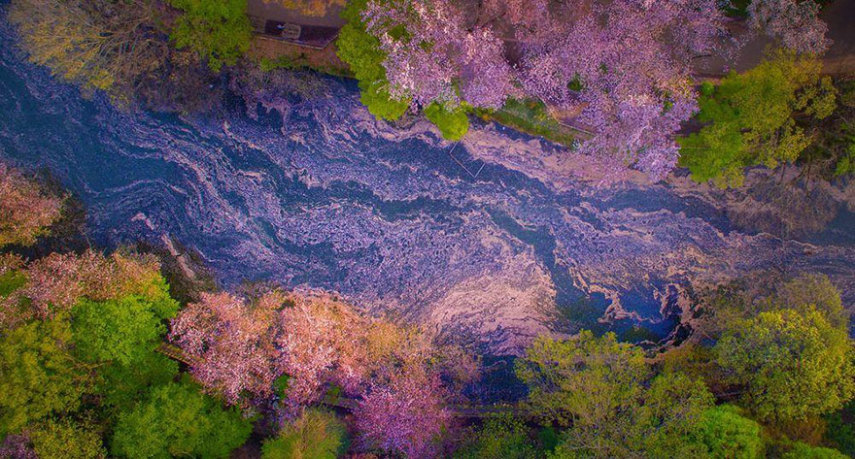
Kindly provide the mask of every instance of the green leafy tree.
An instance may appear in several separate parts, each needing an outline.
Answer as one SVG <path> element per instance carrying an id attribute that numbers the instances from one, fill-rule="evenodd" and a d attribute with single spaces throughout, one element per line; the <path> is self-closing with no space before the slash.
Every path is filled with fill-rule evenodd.
<path id="1" fill-rule="evenodd" d="M 803 310 L 783 309 L 762 312 L 753 318 L 734 321 L 728 324 L 723 336 L 716 345 L 717 361 L 730 381 L 743 387 L 745 391 L 740 400 L 758 419 L 776 422 L 786 422 L 835 411 L 855 395 L 855 370 L 851 344 L 846 331 L 831 324 L 824 314 L 814 309 Z"/>
<path id="2" fill-rule="evenodd" d="M 576 339 L 559 341 L 543 337 L 538 338 L 526 351 L 525 357 L 517 361 L 516 374 L 529 388 L 528 402 L 534 412 L 547 421 L 551 421 L 563 426 L 576 425 L 595 425 L 633 404 L 641 390 L 640 383 L 646 379 L 649 373 L 641 349 L 627 343 L 619 343 L 612 332 L 597 338 L 589 331 L 582 331 Z"/>
<path id="3" fill-rule="evenodd" d="M 97 390 L 103 396 L 102 403 L 105 408 L 111 410 L 111 414 L 116 414 L 133 408 L 138 401 L 144 399 L 150 388 L 166 384 L 174 380 L 179 371 L 178 363 L 161 354 L 153 352 L 147 354 L 141 359 L 130 365 L 106 365 L 98 369 Z"/>
<path id="4" fill-rule="evenodd" d="M 714 337 L 719 337 L 734 323 L 744 319 L 751 319 L 763 312 L 792 309 L 801 313 L 816 310 L 826 318 L 831 325 L 842 330 L 848 329 L 849 315 L 843 306 L 839 291 L 825 275 L 802 274 L 794 278 L 786 279 L 767 273 L 759 273 L 758 275 L 738 280 L 707 293 L 704 298 L 704 309 L 710 312 L 709 319 L 703 326 L 705 332 Z"/>
<path id="5" fill-rule="evenodd" d="M 54 415 L 75 411 L 80 406 L 80 397 L 91 388 L 92 378 L 86 368 L 72 357 L 67 347 L 71 340 L 71 330 L 67 320 L 57 318 L 49 321 L 34 321 L 10 331 L 0 338 L 0 436 L 20 431 L 26 425 Z"/>
<path id="6" fill-rule="evenodd" d="M 630 415 L 635 427 L 630 432 L 634 433 L 635 437 L 630 436 L 629 446 L 638 445 L 635 449 L 643 451 L 650 457 L 689 457 L 697 454 L 701 449 L 694 443 L 686 440 L 687 436 L 698 428 L 698 425 L 704 417 L 704 413 L 713 406 L 714 398 L 700 379 L 692 378 L 681 373 L 664 373 L 655 377 L 643 394 L 639 402 L 640 406 L 634 407 Z"/>
<path id="7" fill-rule="evenodd" d="M 367 32 L 361 14 L 368 0 L 355 0 L 348 3 L 341 15 L 348 22 L 341 30 L 336 43 L 338 57 L 349 65 L 358 83 L 361 93 L 361 101 L 375 117 L 386 120 L 397 120 L 405 113 L 409 106 L 409 101 L 399 101 L 392 98 L 388 90 L 388 82 L 385 69 L 382 65 L 387 56 L 380 49 L 380 43 L 375 37 Z"/>
<path id="8" fill-rule="evenodd" d="M 708 410 L 704 412 L 695 430 L 689 433 L 690 440 L 703 445 L 704 456 L 716 459 L 753 459 L 763 457 L 764 445 L 761 435 L 761 427 L 757 422 L 742 416 L 739 408 L 731 405 L 722 405 Z"/>
<path id="9" fill-rule="evenodd" d="M 704 414 L 713 404 L 713 398 L 702 382 L 678 373 L 666 373 L 652 379 L 647 390 L 640 391 L 638 396 L 629 404 L 595 424 L 574 426 L 562 433 L 562 441 L 550 456 L 556 458 L 587 457 L 690 457 L 702 454 L 705 447 L 691 440 L 690 433 L 695 431 Z"/>
<path id="10" fill-rule="evenodd" d="M 713 398 L 702 382 L 680 373 L 664 373 L 652 379 L 641 350 L 635 346 L 618 342 L 612 332 L 596 339 L 589 331 L 583 331 L 577 339 L 561 341 L 540 338 L 528 349 L 524 358 L 517 362 L 517 375 L 529 386 L 529 404 L 532 410 L 545 420 L 572 427 L 563 432 L 562 441 L 553 453 L 553 457 L 628 457 L 648 455 L 652 457 L 684 457 L 701 451 L 701 446 L 688 440 L 689 433 L 695 430 L 704 412 L 712 406 Z"/>
<path id="11" fill-rule="evenodd" d="M 424 109 L 424 113 L 428 120 L 436 125 L 445 139 L 456 141 L 462 139 L 469 129 L 469 120 L 464 107 L 460 106 L 452 110 L 449 110 L 438 103 L 433 103 Z"/>
<path id="12" fill-rule="evenodd" d="M 850 401 L 843 409 L 826 417 L 826 428 L 825 433 L 826 439 L 829 443 L 834 445 L 839 450 L 851 456 L 855 456 L 855 401 Z"/>
<path id="13" fill-rule="evenodd" d="M 117 423 L 111 446 L 112 453 L 121 457 L 140 458 L 178 456 L 194 456 L 206 458 L 227 457 L 231 451 L 245 442 L 251 431 L 251 423 L 242 417 L 236 409 L 224 409 L 218 401 L 199 392 L 198 387 L 186 382 L 169 384 L 153 388 L 148 399 L 133 410 L 122 415 Z"/>
<path id="14" fill-rule="evenodd" d="M 505 418 L 488 420 L 484 425 L 465 446 L 455 453 L 455 458 L 464 459 L 532 459 L 541 456 L 535 448 L 529 436 L 526 426 L 520 421 L 510 417 Z"/>
<path id="15" fill-rule="evenodd" d="M 177 20 L 170 36 L 178 48 L 190 48 L 208 60 L 209 67 L 215 71 L 219 71 L 223 65 L 233 65 L 248 49 L 250 44 L 252 28 L 246 13 L 246 0 L 169 0 L 172 5 L 184 12 Z"/>
<path id="16" fill-rule="evenodd" d="M 855 79 L 849 78 L 835 79 L 835 87 L 838 92 L 838 105 L 833 114 L 827 119 L 812 123 L 816 133 L 816 141 L 803 157 L 807 165 L 805 172 L 810 173 L 815 167 L 822 177 L 829 178 L 843 176 L 855 173 Z"/>
<path id="17" fill-rule="evenodd" d="M 815 447 L 801 442 L 797 442 L 792 449 L 783 455 L 783 459 L 846 459 L 850 457 L 838 451 L 830 448 L 822 447 Z"/>
<path id="18" fill-rule="evenodd" d="M 307 409 L 300 417 L 290 424 L 284 427 L 276 438 L 266 440 L 262 447 L 262 459 L 334 459 L 341 456 L 347 448 L 347 432 L 345 424 L 332 413 L 316 409 Z"/>
<path id="19" fill-rule="evenodd" d="M 849 313 L 844 309 L 839 291 L 825 275 L 803 274 L 783 284 L 771 299 L 769 309 L 793 309 L 803 313 L 816 309 L 825 317 L 833 327 L 847 331 L 849 322 Z"/>
<path id="20" fill-rule="evenodd" d="M 35 452 L 40 458 L 73 459 L 89 459 L 106 457 L 106 453 L 103 447 L 101 436 L 96 426 L 90 423 L 77 423 L 69 419 L 62 420 L 48 420 L 28 429 L 28 435 Z"/>
<path id="21" fill-rule="evenodd" d="M 167 304 L 155 304 L 144 297 L 133 295 L 113 300 L 98 302 L 85 299 L 80 300 L 72 311 L 75 349 L 84 359 L 94 362 L 102 362 L 106 361 L 120 365 L 126 366 L 147 360 L 148 355 L 155 351 L 167 330 L 160 312 L 169 311 L 173 316 L 178 308 L 177 302 L 168 297 L 161 297 L 160 301 Z"/>
<path id="22" fill-rule="evenodd" d="M 699 182 L 713 181 L 721 187 L 742 185 L 744 167 L 760 164 L 772 168 L 781 163 L 794 162 L 811 143 L 811 138 L 796 121 L 796 115 L 824 119 L 834 111 L 836 91 L 828 77 L 820 77 L 821 63 L 814 57 L 780 51 L 753 69 L 742 74 L 730 73 L 717 88 L 706 83 L 702 89 L 699 101 L 700 110 L 698 120 L 707 124 L 700 131 L 682 139 L 680 164 L 690 169 L 693 179 Z"/>
<path id="23" fill-rule="evenodd" d="M 167 285 L 161 276 L 156 276 L 149 287 L 139 290 L 146 291 L 146 295 L 131 295 L 112 300 L 102 301 L 80 300 L 72 310 L 73 319 L 72 325 L 75 354 L 85 361 L 98 365 L 97 379 L 98 391 L 104 396 L 103 403 L 116 410 L 128 409 L 143 396 L 149 386 L 169 383 L 178 372 L 177 363 L 156 352 L 167 330 L 163 320 L 175 315 L 179 304 L 169 296 Z"/>

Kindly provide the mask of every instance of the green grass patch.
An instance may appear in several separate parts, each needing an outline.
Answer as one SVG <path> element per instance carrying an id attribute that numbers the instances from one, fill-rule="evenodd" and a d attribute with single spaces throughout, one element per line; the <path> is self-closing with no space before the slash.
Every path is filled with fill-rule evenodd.
<path id="1" fill-rule="evenodd" d="M 314 63 L 304 54 L 294 56 L 282 56 L 275 58 L 263 58 L 258 61 L 258 65 L 263 71 L 268 72 L 280 69 L 295 70 L 310 70 L 334 76 L 352 78 L 353 76 L 350 72 L 338 67 L 331 65 L 321 65 Z"/>
<path id="2" fill-rule="evenodd" d="M 544 103 L 538 100 L 529 99 L 525 100 L 509 99 L 501 109 L 497 110 L 476 109 L 475 114 L 487 121 L 494 121 L 500 124 L 531 135 L 540 136 L 548 140 L 567 146 L 571 146 L 575 143 L 576 137 L 571 129 L 562 125 L 550 115 Z"/>

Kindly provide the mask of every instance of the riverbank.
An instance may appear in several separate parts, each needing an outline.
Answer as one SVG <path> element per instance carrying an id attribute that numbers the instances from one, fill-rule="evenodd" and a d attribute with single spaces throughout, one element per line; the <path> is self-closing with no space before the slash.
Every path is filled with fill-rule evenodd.
<path id="1" fill-rule="evenodd" d="M 811 229 L 809 235 L 777 233 L 754 224 L 768 219 L 727 209 L 764 209 L 767 196 L 746 197 L 743 191 L 721 191 L 688 182 L 651 184 L 639 173 L 635 180 L 598 189 L 575 175 L 590 162 L 549 142 L 476 120 L 469 135 L 449 154 L 452 144 L 439 139 L 428 122 L 416 120 L 400 128 L 376 120 L 362 105 L 353 82 L 320 78 L 311 98 L 292 97 L 275 112 L 250 118 L 240 104 L 217 117 L 182 117 L 145 112 L 122 113 L 100 94 L 86 100 L 74 86 L 55 81 L 45 69 L 25 63 L 4 36 L 0 58 L 0 157 L 16 164 L 48 168 L 86 204 L 92 240 L 108 248 L 139 240 L 161 245 L 164 233 L 176 242 L 176 252 L 193 251 L 227 289 L 243 281 L 275 281 L 288 288 L 302 286 L 334 290 L 373 313 L 389 315 L 424 326 L 444 339 L 457 339 L 498 354 L 516 353 L 538 333 L 566 333 L 597 325 L 620 333 L 640 326 L 665 337 L 673 327 L 672 308 L 686 285 L 711 284 L 755 270 L 770 269 L 785 263 L 791 270 L 827 273 L 851 302 L 855 283 L 855 246 L 849 238 L 813 236 L 844 233 L 852 213 L 841 200 L 824 194 L 804 200 L 804 213 L 823 203 L 823 229 Z"/>

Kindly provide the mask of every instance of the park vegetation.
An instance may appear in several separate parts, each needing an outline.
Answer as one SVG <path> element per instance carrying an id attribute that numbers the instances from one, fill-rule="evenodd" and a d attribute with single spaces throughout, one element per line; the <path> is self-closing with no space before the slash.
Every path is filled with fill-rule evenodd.
<path id="1" fill-rule="evenodd" d="M 28 53 L 31 61 L 48 67 L 56 75 L 80 86 L 86 91 L 99 90 L 106 92 L 114 102 L 123 107 L 141 106 L 160 110 L 191 111 L 211 109 L 212 100 L 207 95 L 217 94 L 212 89 L 218 71 L 225 65 L 233 64 L 249 46 L 251 27 L 245 14 L 246 0 L 231 0 L 224 2 L 211 2 L 196 0 L 177 0 L 167 3 L 157 0 L 112 1 L 108 0 L 16 0 L 8 5 L 8 18 L 19 30 L 22 46 Z"/>
<path id="2" fill-rule="evenodd" d="M 446 139 L 458 141 L 469 131 L 472 113 L 541 136 L 589 156 L 608 177 L 619 180 L 633 167 L 655 180 L 663 179 L 677 164 L 689 168 L 694 179 L 724 187 L 741 185 L 744 168 L 757 165 L 772 167 L 798 161 L 811 165 L 822 178 L 840 177 L 854 171 L 850 83 L 823 78 L 820 57 L 828 46 L 825 24 L 818 19 L 819 4 L 811 0 L 760 0 L 727 4 L 713 0 L 670 0 L 664 3 L 586 0 L 571 3 L 554 0 L 471 1 L 427 0 L 268 0 L 311 17 L 339 13 L 346 22 L 334 46 L 359 86 L 362 102 L 377 119 L 392 121 L 421 112 Z M 253 63 L 246 55 L 252 40 L 252 27 L 246 13 L 246 0 L 205 1 L 201 0 L 12 0 L 7 11 L 31 60 L 86 89 L 106 91 L 118 105 L 181 112 L 214 111 L 228 87 L 258 85 L 256 67 L 279 71 L 300 65 L 266 59 Z M 776 47 L 754 70 L 729 74 L 717 85 L 695 81 L 693 61 L 703 55 L 731 56 L 756 34 L 769 35 Z M 734 36 L 732 21 L 743 21 L 750 33 Z M 255 93 L 276 92 L 262 86 L 252 88 Z"/>
<path id="3" fill-rule="evenodd" d="M 694 179 L 702 182 L 710 180 L 723 187 L 742 185 L 744 167 L 761 164 L 771 168 L 783 163 L 793 163 L 810 147 L 817 135 L 817 123 L 830 117 L 835 112 L 837 91 L 829 77 L 820 77 L 821 65 L 815 58 L 784 51 L 779 51 L 755 68 L 742 74 L 731 73 L 717 86 L 706 83 L 702 88 L 698 121 L 705 123 L 703 128 L 683 139 L 680 163 L 689 168 Z"/>
<path id="4" fill-rule="evenodd" d="M 763 273 L 697 294 L 692 334 L 680 344 L 652 351 L 617 339 L 616 334 L 582 331 L 571 337 L 538 337 L 515 362 L 515 374 L 528 392 L 519 402 L 483 411 L 483 418 L 463 394 L 466 386 L 478 383 L 479 361 L 457 346 L 436 343 L 420 329 L 367 315 L 330 292 L 249 286 L 240 293 L 198 292 L 185 304 L 174 299 L 157 257 L 127 250 L 51 253 L 28 260 L 18 254 L 49 232 L 64 202 L 36 180 L 3 165 L 4 193 L 0 195 L 5 242 L 0 251 L 0 456 L 20 458 L 51 457 L 226 457 L 239 448 L 258 448 L 263 458 L 332 458 L 354 453 L 416 458 L 735 457 L 844 457 L 855 452 L 855 348 L 849 334 L 849 315 L 835 286 L 825 276 L 804 274 L 792 278 Z"/>
<path id="5" fill-rule="evenodd" d="M 353 67 L 369 111 L 384 119 L 393 119 L 404 113 L 404 108 L 423 112 L 451 140 L 459 140 L 469 128 L 467 113 L 473 109 L 498 111 L 509 101 L 533 99 L 541 101 L 557 111 L 572 114 L 573 122 L 597 133 L 579 146 L 580 151 L 604 161 L 618 174 L 630 166 L 647 173 L 653 180 L 664 177 L 675 165 L 680 153 L 673 137 L 698 109 L 692 75 L 692 60 L 697 56 L 729 53 L 733 48 L 726 8 L 714 1 L 672 1 L 665 3 L 622 1 L 582 1 L 569 3 L 546 0 L 485 1 L 481 2 L 363 0 L 350 2 L 344 17 L 349 21 L 338 41 L 340 58 Z M 817 19 L 818 6 L 812 2 L 757 1 L 742 10 L 752 28 L 773 37 L 780 46 L 800 55 L 813 56 L 826 50 L 825 25 Z"/>

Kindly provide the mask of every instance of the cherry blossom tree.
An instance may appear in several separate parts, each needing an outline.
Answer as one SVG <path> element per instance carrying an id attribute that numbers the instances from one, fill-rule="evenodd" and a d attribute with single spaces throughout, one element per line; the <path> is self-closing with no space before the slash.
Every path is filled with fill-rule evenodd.
<path id="1" fill-rule="evenodd" d="M 245 391 L 257 396 L 266 397 L 272 394 L 274 381 L 282 372 L 276 362 L 280 353 L 276 346 L 276 340 L 281 331 L 278 315 L 285 298 L 283 294 L 275 291 L 262 296 L 252 303 L 228 293 L 202 294 L 201 302 L 189 304 L 171 323 L 170 339 L 197 363 L 191 365 L 190 371 L 205 387 L 214 392 L 222 393 L 229 403 L 241 403 Z"/>
<path id="2" fill-rule="evenodd" d="M 450 414 L 444 406 L 445 393 L 437 375 L 418 371 L 412 372 L 392 371 L 391 379 L 386 383 L 373 385 L 354 411 L 355 425 L 360 435 L 359 440 L 363 448 L 379 448 L 391 453 L 401 453 L 409 457 L 431 457 L 436 455 L 440 435 L 449 424 Z"/>
<path id="3" fill-rule="evenodd" d="M 191 366 L 191 373 L 212 392 L 222 393 L 230 403 L 246 403 L 245 394 L 261 399 L 273 397 L 275 380 L 285 374 L 288 378 L 283 398 L 293 415 L 302 407 L 317 401 L 322 395 L 324 386 L 339 385 L 349 394 L 360 393 L 375 361 L 388 351 L 384 345 L 371 344 L 369 333 L 374 330 L 372 321 L 355 313 L 349 305 L 324 292 L 285 293 L 273 290 L 252 301 L 228 293 L 204 294 L 200 302 L 188 305 L 171 324 L 170 339 L 195 361 Z"/>
<path id="4" fill-rule="evenodd" d="M 520 70 L 520 77 L 526 92 L 562 109 L 578 112 L 577 122 L 597 132 L 596 136 L 582 145 L 583 153 L 610 158 L 623 167 L 633 165 L 658 180 L 673 167 L 678 157 L 678 148 L 671 136 L 695 110 L 695 95 L 690 83 L 691 57 L 711 53 L 724 35 L 724 18 L 711 0 L 672 0 L 664 2 L 642 2 L 630 0 L 620 0 L 612 2 L 594 2 L 578 9 L 570 5 L 549 15 L 550 25 L 530 32 Z"/>
<path id="5" fill-rule="evenodd" d="M 46 228 L 59 219 L 62 205 L 62 200 L 56 197 L 45 194 L 38 184 L 26 178 L 18 171 L 0 163 L 0 246 L 11 244 L 31 245 L 35 242 L 37 237 L 46 233 Z"/>
<path id="6" fill-rule="evenodd" d="M 460 103 L 456 82 L 465 100 L 475 106 L 498 108 L 513 91 L 511 65 L 503 58 L 503 41 L 492 29 L 485 27 L 466 28 L 464 11 L 453 2 L 422 0 L 369 2 L 363 14 L 367 31 L 379 39 L 381 50 L 387 54 L 384 64 L 389 83 L 389 91 L 392 97 L 399 100 L 411 100 L 417 107 L 425 107 L 435 102 L 451 108 Z"/>
<path id="7" fill-rule="evenodd" d="M 727 54 L 735 45 L 726 28 L 727 21 L 716 0 L 579 0 L 571 3 L 548 0 L 486 0 L 482 2 L 437 0 L 369 0 L 361 18 L 368 33 L 378 39 L 391 98 L 409 101 L 415 107 L 426 108 L 437 103 L 450 110 L 464 102 L 480 108 L 499 108 L 509 96 L 538 98 L 559 111 L 574 115 L 574 122 L 596 133 L 593 139 L 582 143 L 581 152 L 597 158 L 618 174 L 631 166 L 647 173 L 654 181 L 664 177 L 675 165 L 680 153 L 673 136 L 698 108 L 691 78 L 693 57 L 718 53 Z M 749 8 L 752 24 L 799 52 L 820 52 L 826 48 L 825 27 L 817 18 L 817 7 L 813 1 L 779 0 L 758 0 Z"/>
<path id="8" fill-rule="evenodd" d="M 828 26 L 818 17 L 819 5 L 813 1 L 779 0 L 753 0 L 749 5 L 748 10 L 752 24 L 756 28 L 779 40 L 786 47 L 796 52 L 820 54 L 828 49 L 830 42 L 826 37 Z"/>
<path id="9" fill-rule="evenodd" d="M 114 299 L 127 295 L 136 294 L 155 299 L 162 297 L 166 293 L 165 281 L 160 274 L 160 264 L 154 256 L 147 255 L 115 253 L 108 257 L 93 251 L 88 251 L 80 255 L 72 253 L 52 253 L 25 266 L 20 259 L 4 257 L 0 270 L 20 270 L 25 280 L 22 286 L 9 294 L 0 305 L 3 309 L 0 313 L 0 324 L 10 327 L 33 318 L 48 319 L 70 309 L 80 298 L 85 297 L 95 301 Z"/>
<path id="10" fill-rule="evenodd" d="M 329 387 L 340 387 L 347 396 L 358 398 L 367 393 L 369 404 L 389 399 L 384 394 L 421 400 L 438 395 L 440 378 L 453 384 L 472 380 L 478 372 L 478 364 L 472 357 L 453 346 L 434 346 L 429 336 L 414 328 L 399 326 L 387 321 L 359 314 L 352 306 L 332 294 L 319 291 L 301 291 L 293 292 L 271 291 L 253 300 L 227 293 L 203 294 L 200 302 L 188 304 L 171 323 L 170 340 L 181 348 L 190 361 L 190 370 L 196 379 L 212 393 L 222 394 L 229 403 L 247 406 L 251 403 L 275 400 L 278 394 L 282 397 L 281 413 L 286 419 L 298 416 L 304 408 L 319 401 Z M 288 377 L 281 394 L 274 393 L 280 377 Z M 401 374 L 409 375 L 407 381 L 397 381 Z"/>

